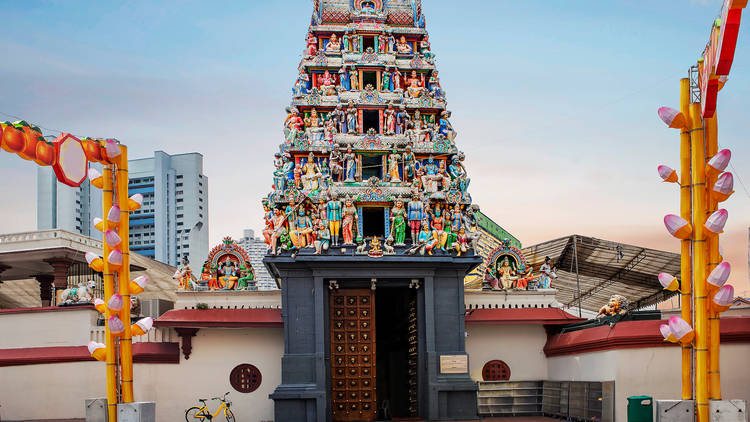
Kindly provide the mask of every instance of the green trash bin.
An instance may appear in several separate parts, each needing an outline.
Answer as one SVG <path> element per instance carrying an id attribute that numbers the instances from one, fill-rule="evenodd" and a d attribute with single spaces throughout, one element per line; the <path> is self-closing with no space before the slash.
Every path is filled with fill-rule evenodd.
<path id="1" fill-rule="evenodd" d="M 653 422 L 653 398 L 649 396 L 631 396 L 627 398 L 628 402 L 627 409 L 627 422 Z"/>

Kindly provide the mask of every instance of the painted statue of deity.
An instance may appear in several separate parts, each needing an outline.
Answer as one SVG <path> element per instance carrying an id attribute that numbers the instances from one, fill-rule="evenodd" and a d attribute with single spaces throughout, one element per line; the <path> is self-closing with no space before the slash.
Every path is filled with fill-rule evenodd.
<path id="1" fill-rule="evenodd" d="M 325 123 L 323 137 L 324 143 L 318 143 L 314 142 L 314 145 L 324 145 L 329 148 L 333 148 L 335 144 L 334 141 L 334 136 L 338 131 L 336 123 L 333 118 L 329 118 Z"/>
<path id="2" fill-rule="evenodd" d="M 336 96 L 337 94 L 335 77 L 331 74 L 329 70 L 326 70 L 323 75 L 319 77 L 319 81 L 321 90 L 325 96 Z"/>
<path id="3" fill-rule="evenodd" d="M 233 290 L 238 279 L 238 269 L 234 261 L 228 260 L 219 265 L 218 271 L 218 279 L 220 287 L 225 290 Z"/>
<path id="4" fill-rule="evenodd" d="M 293 97 L 298 98 L 303 96 L 309 93 L 310 85 L 310 79 L 308 74 L 304 70 L 301 66 L 298 77 L 292 89 Z"/>
<path id="5" fill-rule="evenodd" d="M 394 206 L 391 210 L 391 235 L 394 239 L 395 245 L 400 246 L 404 245 L 406 232 L 406 210 L 403 201 L 399 199 L 397 199 Z"/>
<path id="6" fill-rule="evenodd" d="M 311 151 L 308 156 L 308 160 L 303 167 L 303 174 L 301 177 L 302 179 L 303 189 L 307 191 L 313 191 L 319 189 L 319 183 L 321 176 L 320 167 L 316 164 L 314 155 Z"/>
<path id="7" fill-rule="evenodd" d="M 350 81 L 349 74 L 347 66 L 343 66 L 338 70 L 339 82 L 340 86 L 343 91 L 349 91 L 350 89 Z"/>
<path id="8" fill-rule="evenodd" d="M 399 173 L 400 155 L 395 148 L 388 157 L 388 171 L 389 181 L 394 183 L 401 182 L 400 174 Z"/>
<path id="9" fill-rule="evenodd" d="M 310 216 L 305 212 L 304 208 L 300 207 L 297 214 L 296 229 L 296 239 L 295 246 L 300 249 L 306 247 L 312 247 L 312 238 L 313 228 Z M 292 239 L 294 243 L 295 236 Z"/>
<path id="10" fill-rule="evenodd" d="M 336 149 L 332 149 L 329 155 L 330 170 L 332 175 L 332 180 L 338 182 L 343 181 L 344 177 L 344 167 L 342 161 L 341 153 Z"/>
<path id="11" fill-rule="evenodd" d="M 356 181 L 357 169 L 357 162 L 356 155 L 352 151 L 351 147 L 349 147 L 346 154 L 344 154 L 346 177 L 345 182 L 352 182 Z"/>
<path id="12" fill-rule="evenodd" d="M 388 30 L 387 41 L 388 46 L 388 50 L 386 50 L 390 53 L 394 53 L 396 51 L 394 50 L 395 44 L 395 38 L 391 30 Z"/>
<path id="13" fill-rule="evenodd" d="M 324 134 L 323 121 L 319 116 L 316 109 L 314 107 L 310 112 L 310 114 L 305 120 L 306 129 L 310 138 L 313 142 L 316 141 L 320 141 L 324 138 Z"/>
<path id="14" fill-rule="evenodd" d="M 298 135 L 302 130 L 304 123 L 303 119 L 299 115 L 299 111 L 295 108 L 291 108 L 287 117 L 284 123 L 284 131 L 286 135 L 286 139 L 287 143 L 292 143 L 296 139 Z"/>
<path id="15" fill-rule="evenodd" d="M 346 113 L 347 121 L 347 130 L 349 134 L 357 134 L 357 111 L 353 104 L 354 103 L 350 103 Z"/>
<path id="16" fill-rule="evenodd" d="M 551 281 L 557 278 L 556 269 L 553 262 L 551 261 L 550 257 L 546 256 L 544 264 L 540 268 L 540 279 L 537 288 L 544 289 L 549 289 L 551 285 Z"/>
<path id="17" fill-rule="evenodd" d="M 360 52 L 361 52 L 360 47 L 360 36 L 355 33 L 351 37 L 351 44 L 352 46 L 351 51 L 355 53 Z"/>
<path id="18" fill-rule="evenodd" d="M 348 29 L 347 29 L 342 37 L 342 51 L 345 52 L 350 52 L 351 50 L 351 44 L 350 37 Z"/>
<path id="19" fill-rule="evenodd" d="M 245 263 L 245 265 L 241 265 L 239 269 L 239 278 L 237 284 L 237 290 L 257 290 L 255 283 L 255 276 L 254 269 L 248 264 L 250 263 Z"/>
<path id="20" fill-rule="evenodd" d="M 315 56 L 317 53 L 317 43 L 318 45 L 317 39 L 313 33 L 309 32 L 306 40 L 306 44 L 305 55 L 308 56 Z"/>
<path id="21" fill-rule="evenodd" d="M 290 157 L 288 153 L 284 153 L 281 157 L 282 162 L 280 166 L 276 168 L 273 173 L 274 181 L 274 186 L 275 190 L 279 195 L 283 195 L 283 192 L 286 190 L 289 173 L 293 171 L 294 167 L 294 162 L 292 162 Z"/>
<path id="22" fill-rule="evenodd" d="M 344 243 L 344 245 L 353 245 L 354 235 L 356 231 L 354 226 L 357 224 L 358 216 L 357 208 L 354 205 L 353 201 L 349 198 L 346 199 L 342 213 L 342 232 Z"/>
<path id="23" fill-rule="evenodd" d="M 444 160 L 440 160 L 438 168 L 438 176 L 440 176 L 439 183 L 440 181 L 440 186 L 442 190 L 446 191 L 450 188 L 451 178 L 448 173 Z"/>
<path id="24" fill-rule="evenodd" d="M 328 229 L 323 222 L 319 222 L 316 232 L 316 237 L 314 243 L 315 250 L 314 254 L 319 255 L 323 252 L 327 252 L 330 246 L 331 235 Z"/>
<path id="25" fill-rule="evenodd" d="M 424 205 L 420 200 L 419 196 L 415 194 L 412 198 L 407 205 L 407 217 L 409 222 L 411 235 L 412 245 L 416 242 L 419 233 L 420 227 L 422 221 L 425 217 Z"/>
<path id="26" fill-rule="evenodd" d="M 326 45 L 326 52 L 329 53 L 337 53 L 341 51 L 341 42 L 338 38 L 336 34 L 334 34 L 336 33 L 332 34 L 327 44 Z"/>
<path id="27" fill-rule="evenodd" d="M 332 181 L 331 177 L 330 170 L 327 164 L 327 160 L 321 157 L 319 166 L 320 170 L 320 174 L 319 185 L 321 190 L 327 189 L 332 185 Z"/>
<path id="28" fill-rule="evenodd" d="M 408 120 L 408 115 L 405 108 L 405 104 L 401 104 L 395 114 L 395 134 L 405 134 L 406 124 Z"/>
<path id="29" fill-rule="evenodd" d="M 438 75 L 438 71 L 434 70 L 432 73 L 428 82 L 429 84 L 429 92 L 433 95 L 435 99 L 443 99 L 443 94 Z"/>
<path id="30" fill-rule="evenodd" d="M 467 252 L 469 248 L 468 241 L 464 227 L 461 227 L 458 231 L 455 242 L 454 242 L 453 246 L 457 253 L 457 256 L 461 256 L 461 254 Z"/>
<path id="31" fill-rule="evenodd" d="M 422 94 L 424 89 L 422 85 L 423 85 L 424 74 L 421 74 L 421 79 L 417 74 L 416 70 L 412 70 L 411 75 L 407 81 L 407 92 L 411 98 L 419 98 Z"/>
<path id="32" fill-rule="evenodd" d="M 268 203 L 265 199 L 263 202 L 264 216 L 264 227 L 263 232 L 264 240 L 267 246 L 267 253 L 270 248 L 271 240 L 273 232 L 273 213 L 270 208 Z"/>
<path id="33" fill-rule="evenodd" d="M 438 182 L 442 180 L 442 176 L 438 175 L 438 167 L 434 160 L 434 156 L 430 155 L 426 164 L 425 163 L 422 167 L 424 173 L 421 177 L 422 186 L 424 187 L 424 191 L 428 193 L 433 193 L 437 192 L 437 188 Z"/>
<path id="34" fill-rule="evenodd" d="M 403 154 L 404 178 L 405 181 L 409 181 L 413 180 L 416 174 L 417 167 L 416 169 L 417 162 L 412 150 L 411 146 L 407 145 Z"/>
<path id="35" fill-rule="evenodd" d="M 501 265 L 498 266 L 497 271 L 497 276 L 500 282 L 502 289 L 507 290 L 511 289 L 514 285 L 514 281 L 517 280 L 515 266 L 511 266 L 507 255 L 503 260 Z"/>
<path id="36" fill-rule="evenodd" d="M 433 63 L 434 59 L 434 53 L 432 53 L 428 34 L 427 36 L 426 34 L 420 42 L 420 52 L 423 56 L 429 63 Z"/>
<path id="37" fill-rule="evenodd" d="M 381 91 L 392 91 L 393 89 L 391 85 L 391 78 L 389 73 L 387 70 L 382 72 L 381 85 Z"/>
<path id="38" fill-rule="evenodd" d="M 193 282 L 193 277 L 192 270 L 189 264 L 188 259 L 185 255 L 182 259 L 182 264 L 174 274 L 173 278 L 177 280 L 179 284 L 179 289 L 183 290 L 190 289 Z"/>
<path id="39" fill-rule="evenodd" d="M 444 136 L 446 140 L 453 141 L 456 136 L 456 132 L 454 131 L 449 119 L 451 115 L 451 112 L 446 110 L 441 113 L 441 117 L 439 121 L 439 133 Z"/>
<path id="40" fill-rule="evenodd" d="M 423 255 L 425 250 L 429 255 L 432 255 L 432 252 L 438 245 L 439 240 L 435 232 L 430 230 L 427 221 L 422 222 L 422 229 L 419 233 L 418 238 L 418 242 L 421 246 L 422 250 L 419 253 Z"/>
<path id="41" fill-rule="evenodd" d="M 359 89 L 358 75 L 356 70 L 352 65 L 352 69 L 349 74 L 350 78 L 350 90 L 355 91 L 359 90 L 360 88 Z"/>
<path id="42" fill-rule="evenodd" d="M 435 208 L 432 214 L 431 227 L 433 231 L 433 235 L 437 242 L 436 246 L 438 247 L 443 251 L 445 251 L 448 235 L 450 231 L 449 227 L 446 223 L 445 219 L 442 212 L 440 204 L 436 204 Z"/>
<path id="43" fill-rule="evenodd" d="M 378 36 L 378 53 L 381 54 L 385 54 L 387 51 L 387 38 L 385 34 L 381 32 Z"/>
<path id="44" fill-rule="evenodd" d="M 461 210 L 461 206 L 459 204 L 455 204 L 449 215 L 450 229 L 450 233 L 448 239 L 447 248 L 451 248 L 453 243 L 457 240 L 457 236 L 459 232 L 463 227 L 463 214 Z"/>
<path id="45" fill-rule="evenodd" d="M 402 88 L 402 74 L 399 70 L 396 66 L 392 74 L 393 87 L 394 91 L 396 91 L 401 92 Z"/>
<path id="46" fill-rule="evenodd" d="M 413 53 L 413 49 L 411 44 L 407 42 L 405 36 L 402 35 L 396 44 L 396 49 L 399 55 L 400 54 L 411 54 Z"/>
<path id="47" fill-rule="evenodd" d="M 212 291 L 219 288 L 218 283 L 216 278 L 213 274 L 212 266 L 210 261 L 205 261 L 203 265 L 201 270 L 201 274 L 200 278 L 201 284 L 204 284 Z"/>
<path id="48" fill-rule="evenodd" d="M 334 194 L 331 199 L 326 203 L 326 218 L 328 222 L 331 239 L 334 246 L 339 246 L 339 238 L 342 216 L 343 204 Z"/>
<path id="49" fill-rule="evenodd" d="M 386 126 L 385 135 L 394 135 L 396 128 L 396 119 L 395 115 L 396 113 L 393 107 L 393 104 L 389 104 L 387 109 L 385 112 L 385 128 Z"/>
<path id="50" fill-rule="evenodd" d="M 453 156 L 451 159 L 451 164 L 449 167 L 449 171 L 452 181 L 456 186 L 459 190 L 463 196 L 467 195 L 467 190 L 471 179 L 467 177 L 467 173 L 463 165 L 460 161 L 458 156 Z"/>
<path id="51" fill-rule="evenodd" d="M 338 128 L 338 132 L 343 134 L 347 133 L 346 114 L 342 107 L 343 107 L 342 103 L 338 103 L 333 111 L 329 113 L 329 119 L 333 120 Z"/>

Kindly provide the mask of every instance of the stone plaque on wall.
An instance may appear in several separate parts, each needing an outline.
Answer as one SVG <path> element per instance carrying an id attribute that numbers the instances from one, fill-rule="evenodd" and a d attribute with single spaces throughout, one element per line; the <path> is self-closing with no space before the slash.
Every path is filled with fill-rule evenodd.
<path id="1" fill-rule="evenodd" d="M 468 373 L 468 355 L 440 355 L 440 374 L 463 374 Z"/>

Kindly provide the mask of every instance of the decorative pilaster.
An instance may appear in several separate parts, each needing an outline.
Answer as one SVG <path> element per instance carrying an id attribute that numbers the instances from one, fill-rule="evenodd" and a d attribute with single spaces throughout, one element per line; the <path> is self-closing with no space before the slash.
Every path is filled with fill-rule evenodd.
<path id="1" fill-rule="evenodd" d="M 175 329 L 179 337 L 181 337 L 181 345 L 184 358 L 188 360 L 190 355 L 192 351 L 192 338 L 198 333 L 198 328 L 186 328 L 180 327 Z"/>

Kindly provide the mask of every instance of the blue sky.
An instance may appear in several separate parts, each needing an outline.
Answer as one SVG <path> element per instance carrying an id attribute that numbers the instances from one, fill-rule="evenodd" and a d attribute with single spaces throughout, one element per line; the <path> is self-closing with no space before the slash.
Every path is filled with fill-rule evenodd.
<path id="1" fill-rule="evenodd" d="M 679 245 L 665 234 L 661 220 L 665 213 L 679 211 L 677 186 L 660 184 L 656 171 L 657 164 L 678 165 L 678 133 L 666 129 L 655 114 L 660 105 L 677 106 L 679 78 L 684 77 L 707 41 L 710 24 L 721 8 L 721 1 L 463 1 L 423 0 L 427 24 L 460 147 L 466 152 L 473 198 L 483 210 L 527 245 L 574 233 L 676 251 Z M 155 148 L 171 153 L 201 151 L 210 186 L 210 236 L 213 244 L 226 235 L 238 236 L 244 228 L 261 229 L 260 199 L 271 187 L 272 155 L 281 139 L 281 129 L 312 9 L 311 1 L 257 2 L 237 1 L 89 2 L 71 1 L 0 1 L 4 16 L 0 38 L 0 110 L 48 128 L 81 135 L 115 137 L 130 146 L 131 157 L 150 156 Z M 750 102 L 750 18 L 745 17 L 729 83 L 719 95 L 719 143 L 733 150 L 736 195 L 724 204 L 731 215 L 723 245 L 726 257 L 736 266 L 735 284 L 747 288 L 747 245 L 750 198 L 738 179 L 750 184 L 746 115 Z M 0 176 L 15 183 L 0 185 L 0 195 L 16 199 L 3 207 L 0 233 L 35 229 L 35 165 L 0 152 Z"/>

